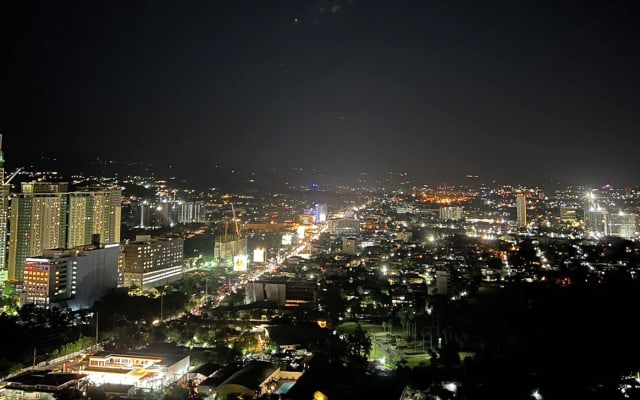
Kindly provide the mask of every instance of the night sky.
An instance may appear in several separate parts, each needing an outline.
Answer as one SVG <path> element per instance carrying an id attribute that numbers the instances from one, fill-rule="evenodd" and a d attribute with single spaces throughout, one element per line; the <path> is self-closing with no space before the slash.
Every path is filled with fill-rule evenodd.
<path id="1" fill-rule="evenodd" d="M 636 2 L 576 0 L 572 1 L 341 0 L 109 1 L 6 1 L 0 3 L 0 130 L 4 135 L 3 147 L 9 167 L 30 163 L 44 153 L 71 167 L 96 157 L 120 162 L 141 160 L 183 176 L 214 180 L 219 168 L 257 172 L 294 167 L 323 170 L 328 176 L 406 172 L 415 184 L 464 183 L 466 174 L 531 185 L 555 182 L 622 186 L 638 184 L 640 132 L 640 9 Z"/>

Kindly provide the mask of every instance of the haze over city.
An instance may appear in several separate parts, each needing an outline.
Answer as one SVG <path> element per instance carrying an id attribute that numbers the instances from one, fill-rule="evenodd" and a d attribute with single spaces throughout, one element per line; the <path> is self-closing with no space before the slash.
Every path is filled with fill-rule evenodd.
<path id="1" fill-rule="evenodd" d="M 348 400 L 627 399 L 640 398 L 640 326 L 634 322 L 640 305 L 640 190 L 638 152 L 640 144 L 640 2 L 616 0 L 485 0 L 9 0 L 0 2 L 0 333 L 0 400 Z"/>
<path id="2" fill-rule="evenodd" d="M 233 170 L 259 181 L 269 170 L 298 168 L 322 172 L 322 176 L 384 176 L 405 172 L 414 184 L 464 183 L 466 174 L 527 185 L 570 184 L 627 186 L 637 184 L 639 63 L 638 4 L 621 1 L 483 1 L 311 1 L 90 1 L 13 1 L 0 4 L 2 62 L 0 66 L 0 131 L 4 134 L 8 168 L 34 163 L 41 156 L 56 160 L 60 168 L 76 169 L 79 160 L 151 163 L 158 172 L 181 176 L 203 185 L 213 185 Z"/>

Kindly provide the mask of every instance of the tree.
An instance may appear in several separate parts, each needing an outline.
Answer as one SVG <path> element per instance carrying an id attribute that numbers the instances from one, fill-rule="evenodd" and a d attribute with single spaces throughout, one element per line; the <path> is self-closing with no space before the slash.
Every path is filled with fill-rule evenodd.
<path id="1" fill-rule="evenodd" d="M 323 302 L 324 308 L 327 314 L 331 320 L 333 326 L 337 325 L 339 321 L 339 317 L 345 313 L 346 307 L 346 303 L 340 294 L 339 288 L 333 285 L 327 287 L 327 291 L 325 292 L 322 300 Z"/>
<path id="2" fill-rule="evenodd" d="M 372 342 L 370 337 L 358 322 L 353 332 L 347 338 L 347 345 L 349 361 L 350 364 L 358 366 L 365 366 L 370 354 L 372 347 Z"/>
<path id="3" fill-rule="evenodd" d="M 444 366 L 449 367 L 460 365 L 461 362 L 459 354 L 459 347 L 454 339 L 446 342 L 440 352 L 440 360 Z"/>

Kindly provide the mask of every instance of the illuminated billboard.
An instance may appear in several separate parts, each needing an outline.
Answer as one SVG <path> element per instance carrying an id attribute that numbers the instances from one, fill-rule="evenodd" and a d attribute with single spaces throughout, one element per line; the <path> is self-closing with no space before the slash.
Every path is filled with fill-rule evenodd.
<path id="1" fill-rule="evenodd" d="M 282 237 L 281 242 L 283 246 L 287 246 L 292 244 L 292 238 L 293 238 L 291 234 L 283 234 Z"/>
<path id="2" fill-rule="evenodd" d="M 301 215 L 300 214 L 299 219 L 300 224 L 306 225 L 310 225 L 314 224 L 315 220 L 315 215 Z"/>
<path id="3" fill-rule="evenodd" d="M 253 262 L 259 263 L 263 263 L 264 261 L 264 257 L 265 251 L 262 249 L 256 249 L 254 250 L 253 251 Z"/>
<path id="4" fill-rule="evenodd" d="M 242 272 L 247 270 L 247 256 L 245 255 L 237 255 L 233 257 L 233 270 L 236 271 Z"/>

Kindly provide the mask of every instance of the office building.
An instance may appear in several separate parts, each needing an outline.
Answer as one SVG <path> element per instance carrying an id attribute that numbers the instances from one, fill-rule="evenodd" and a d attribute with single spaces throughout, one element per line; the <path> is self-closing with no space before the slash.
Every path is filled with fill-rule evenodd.
<path id="1" fill-rule="evenodd" d="M 124 286 L 130 288 L 135 287 L 144 291 L 179 280 L 182 276 L 184 253 L 184 239 L 177 237 L 167 237 L 153 238 L 149 235 L 137 235 L 136 240 L 124 244 Z"/>
<path id="2" fill-rule="evenodd" d="M 324 203 L 320 204 L 316 203 L 315 206 L 315 222 L 317 223 L 321 223 L 326 222 L 328 213 L 327 204 Z"/>

